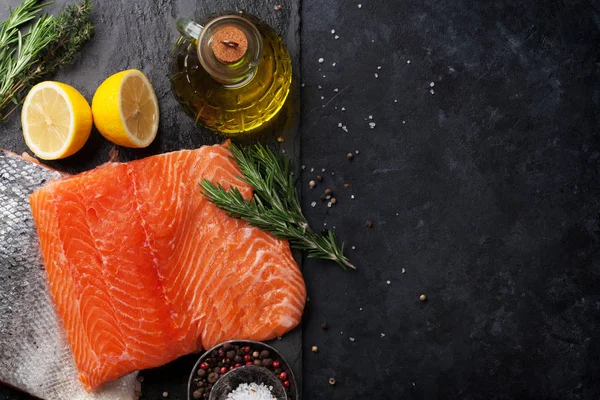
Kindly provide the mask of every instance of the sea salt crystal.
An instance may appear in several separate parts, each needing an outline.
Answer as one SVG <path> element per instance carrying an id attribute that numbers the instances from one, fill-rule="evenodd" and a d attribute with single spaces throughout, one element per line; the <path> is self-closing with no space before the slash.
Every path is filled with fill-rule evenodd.
<path id="1" fill-rule="evenodd" d="M 344 106 L 343 108 L 342 106 L 341 111 L 345 111 L 346 110 Z"/>
<path id="2" fill-rule="evenodd" d="M 326 78 L 326 75 L 323 75 L 323 78 Z"/>
<path id="3" fill-rule="evenodd" d="M 341 123 L 342 122 L 338 123 L 338 127 L 340 127 L 340 128 L 344 125 Z"/>
<path id="4" fill-rule="evenodd" d="M 323 63 L 324 61 L 324 59 L 323 58 L 319 58 L 318 61 L 319 63 Z"/>
<path id="5" fill-rule="evenodd" d="M 321 100 L 324 100 L 324 96 L 321 96 Z"/>
<path id="6" fill-rule="evenodd" d="M 226 400 L 273 400 L 272 386 L 267 386 L 263 383 L 258 384 L 254 382 L 248 383 L 243 383 L 238 386 L 235 390 L 231 392 L 227 395 Z"/>
<path id="7" fill-rule="evenodd" d="M 374 73 L 374 77 L 377 79 L 379 76 L 377 73 Z"/>
<path id="8" fill-rule="evenodd" d="M 410 64 L 412 62 L 409 60 L 407 60 L 407 64 Z"/>
<path id="9" fill-rule="evenodd" d="M 370 115 L 367 117 L 371 120 L 374 118 L 372 117 L 374 116 Z"/>
<path id="10" fill-rule="evenodd" d="M 402 274 L 405 274 L 406 271 L 405 268 L 402 268 L 401 271 Z"/>
<path id="11" fill-rule="evenodd" d="M 305 83 L 303 83 L 302 82 L 301 87 L 305 87 Z"/>
<path id="12" fill-rule="evenodd" d="M 430 82 L 430 87 L 434 87 L 435 85 L 435 83 L 434 82 Z"/>
<path id="13" fill-rule="evenodd" d="M 385 333 L 382 333 L 380 334 L 382 338 L 385 337 Z"/>
<path id="14" fill-rule="evenodd" d="M 335 62 L 331 64 L 333 65 L 331 66 L 335 67 L 336 66 L 336 62 Z"/>
<path id="15" fill-rule="evenodd" d="M 396 99 L 394 99 L 394 103 L 397 103 L 399 101 Z"/>
<path id="16" fill-rule="evenodd" d="M 350 337 L 349 339 L 352 343 L 353 341 L 354 343 L 355 339 L 354 337 Z"/>
<path id="17" fill-rule="evenodd" d="M 355 150 L 355 154 L 359 154 L 359 150 Z"/>
<path id="18" fill-rule="evenodd" d="M 361 311 L 364 309 L 362 307 L 358 309 Z"/>
<path id="19" fill-rule="evenodd" d="M 315 207 L 317 203 L 314 201 L 311 203 L 311 207 L 315 208 L 313 207 Z"/>
<path id="20" fill-rule="evenodd" d="M 354 195 L 351 195 L 351 199 L 354 199 L 355 198 Z"/>
<path id="21" fill-rule="evenodd" d="M 430 89 L 430 93 L 433 95 L 435 92 L 433 89 Z"/>
<path id="22" fill-rule="evenodd" d="M 401 122 L 404 124 L 407 122 L 404 120 Z"/>
<path id="23" fill-rule="evenodd" d="M 324 168 L 322 168 L 322 172 L 325 172 L 327 170 Z"/>
<path id="24" fill-rule="evenodd" d="M 333 28 L 331 31 L 331 34 L 335 34 L 335 30 Z"/>
<path id="25" fill-rule="evenodd" d="M 345 130 L 343 131 L 348 132 L 348 130 L 346 126 L 342 126 L 342 130 Z"/>
<path id="26" fill-rule="evenodd" d="M 369 125 L 371 129 L 374 129 L 376 125 L 376 123 L 374 122 L 370 122 Z"/>
<path id="27" fill-rule="evenodd" d="M 385 282 L 389 285 L 392 283 L 390 282 L 392 281 L 388 280 Z"/>
<path id="28" fill-rule="evenodd" d="M 314 168 L 311 168 L 310 172 L 314 172 Z"/>
<path id="29" fill-rule="evenodd" d="M 338 34 L 337 36 L 336 34 L 334 37 L 335 40 L 338 40 L 339 38 Z"/>
<path id="30" fill-rule="evenodd" d="M 328 202 L 327 205 L 328 208 L 331 208 L 332 204 L 331 202 Z"/>
<path id="31" fill-rule="evenodd" d="M 380 70 L 383 68 L 381 66 L 377 66 L 377 69 Z"/>
<path id="32" fill-rule="evenodd" d="M 318 89 L 321 90 L 322 88 L 322 86 L 320 85 L 318 85 Z"/>
<path id="33" fill-rule="evenodd" d="M 358 7 L 359 9 L 362 8 L 362 4 L 358 4 Z"/>
<path id="34" fill-rule="evenodd" d="M 304 165 L 301 166 L 302 170 L 303 170 L 307 167 Z"/>
<path id="35" fill-rule="evenodd" d="M 351 247 L 353 251 L 354 250 L 357 248 L 354 246 Z"/>
<path id="36" fill-rule="evenodd" d="M 334 92 L 338 92 L 339 90 L 340 89 L 336 88 L 335 87 Z"/>

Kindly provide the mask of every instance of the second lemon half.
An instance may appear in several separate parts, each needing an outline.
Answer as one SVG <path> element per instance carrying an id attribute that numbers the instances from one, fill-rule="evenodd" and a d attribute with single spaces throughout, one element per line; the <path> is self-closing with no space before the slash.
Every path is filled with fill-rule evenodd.
<path id="1" fill-rule="evenodd" d="M 131 69 L 114 74 L 105 80 L 98 88 L 92 100 L 92 111 L 96 127 L 105 138 L 114 143 L 125 147 L 142 148 L 147 147 L 155 139 L 158 128 L 159 118 L 158 102 L 154 91 L 149 81 L 140 70 Z"/>

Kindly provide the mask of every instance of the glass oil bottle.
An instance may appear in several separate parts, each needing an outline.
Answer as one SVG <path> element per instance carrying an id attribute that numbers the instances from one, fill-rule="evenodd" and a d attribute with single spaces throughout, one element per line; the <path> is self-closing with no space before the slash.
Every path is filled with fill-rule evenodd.
<path id="1" fill-rule="evenodd" d="M 187 114 L 194 118 L 196 123 L 227 136 L 234 136 L 256 131 L 275 116 L 283 105 L 289 93 L 292 77 L 292 70 L 290 57 L 281 37 L 270 26 L 251 15 L 242 12 L 235 14 L 230 13 L 213 18 L 208 17 L 202 25 L 188 19 L 177 20 L 177 27 L 182 35 L 178 40 L 171 54 L 170 77 L 172 92 Z"/>

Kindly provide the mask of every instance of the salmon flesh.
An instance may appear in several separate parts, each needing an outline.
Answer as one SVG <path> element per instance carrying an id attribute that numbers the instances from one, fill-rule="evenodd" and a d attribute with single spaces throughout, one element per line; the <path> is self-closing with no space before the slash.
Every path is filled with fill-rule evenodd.
<path id="1" fill-rule="evenodd" d="M 31 162 L 11 153 L 0 151 L 0 381 L 29 393 L 38 398 L 49 400 L 131 400 L 135 398 L 135 374 L 114 382 L 91 394 L 86 391 L 78 378 L 77 367 L 63 328 L 56 313 L 49 294 L 35 227 L 28 200 L 30 194 L 48 182 L 64 177 L 61 173 Z"/>
<path id="2" fill-rule="evenodd" d="M 306 296 L 305 285 L 288 243 L 227 215 L 204 197 L 198 184 L 204 178 L 224 186 L 238 188 L 246 199 L 252 197 L 252 188 L 239 179 L 241 173 L 226 144 L 158 155 L 127 163 L 109 163 L 87 172 L 49 183 L 30 197 L 52 295 L 67 332 L 82 382 L 88 390 L 134 371 L 162 365 L 180 356 L 232 339 L 268 340 L 288 332 L 300 322 Z"/>

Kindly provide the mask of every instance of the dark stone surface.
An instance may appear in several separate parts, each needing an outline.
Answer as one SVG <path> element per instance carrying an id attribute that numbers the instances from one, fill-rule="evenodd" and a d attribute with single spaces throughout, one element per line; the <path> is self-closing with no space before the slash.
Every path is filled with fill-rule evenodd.
<path id="1" fill-rule="evenodd" d="M 305 260 L 304 271 L 311 299 L 304 320 L 304 393 L 308 399 L 598 399 L 600 395 L 600 230 L 600 138 L 600 4 L 596 1 L 493 1 L 439 0 L 365 1 L 340 2 L 330 1 L 303 1 L 302 28 L 302 155 L 304 188 L 319 172 L 326 180 L 316 190 L 304 190 L 303 204 L 312 224 L 334 228 L 355 250 L 348 250 L 359 271 L 348 274 L 326 262 Z M 328 209 L 318 198 L 325 186 L 333 189 L 339 205 Z M 346 158 L 347 152 L 360 150 L 351 163 Z M 334 375 L 338 383 L 332 388 L 326 380 Z M 365 219 L 373 221 L 373 229 L 364 228 Z M 424 304 L 417 299 L 422 292 L 429 298 Z M 323 320 L 330 325 L 325 333 L 319 326 Z M 319 345 L 319 354 L 310 353 L 311 345 Z M 368 116 L 372 115 L 375 128 L 370 130 Z M 340 121 L 350 132 L 337 128 Z M 341 38 L 335 41 L 331 29 Z"/>
<path id="2" fill-rule="evenodd" d="M 591 0 L 527 1 L 408 0 L 357 2 L 303 1 L 302 12 L 302 103 L 300 135 L 284 144 L 301 143 L 303 205 L 313 226 L 332 228 L 347 242 L 349 255 L 360 270 L 348 274 L 328 262 L 304 260 L 304 270 L 310 297 L 303 326 L 303 378 L 305 399 L 597 399 L 600 394 L 600 230 L 600 138 L 600 7 Z M 98 34 L 76 66 L 60 74 L 59 79 L 77 85 L 89 99 L 104 76 L 144 60 L 142 68 L 154 83 L 161 102 L 161 140 L 149 153 L 215 142 L 219 139 L 194 127 L 177 108 L 164 82 L 166 70 L 165 48 L 175 39 L 174 16 L 205 12 L 202 4 L 219 2 L 150 2 L 145 6 L 107 0 L 97 7 Z M 178 399 L 196 356 L 187 356 L 164 368 L 144 372 L 147 398 L 155 399 L 165 389 Z M 288 28 L 287 41 L 297 56 L 297 6 L 284 2 L 285 15 L 272 12 L 273 3 L 261 0 L 252 8 L 281 30 Z M 107 160 L 108 147 L 96 136 L 87 154 L 67 165 L 76 171 Z M 16 123 L 0 129 L 0 146 L 24 151 Z M 329 209 L 318 198 L 325 187 L 333 189 L 339 204 Z M 319 173 L 325 181 L 312 191 L 306 186 Z M 126 151 L 127 158 L 143 157 L 144 151 Z M 351 163 L 345 155 L 359 149 Z M 417 299 L 422 292 L 429 297 L 424 304 Z M 326 320 L 330 328 L 325 332 L 319 325 Z M 366 220 L 373 221 L 373 229 L 363 227 Z M 5 399 L 23 399 L 12 392 Z M 117 56 L 129 52 L 133 54 L 129 59 Z M 326 383 L 334 375 L 336 386 Z M 309 350 L 318 344 L 318 354 Z"/>

